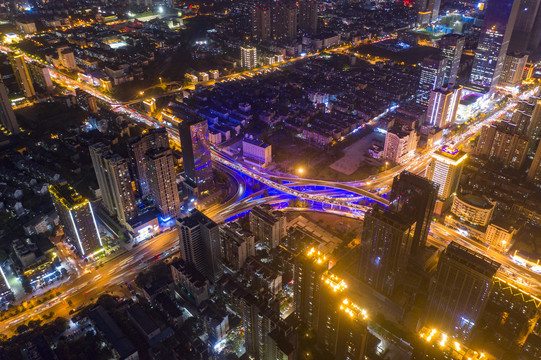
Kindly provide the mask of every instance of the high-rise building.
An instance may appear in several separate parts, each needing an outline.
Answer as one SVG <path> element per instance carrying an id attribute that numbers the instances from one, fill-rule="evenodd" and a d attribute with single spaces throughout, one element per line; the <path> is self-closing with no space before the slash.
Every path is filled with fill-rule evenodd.
<path id="1" fill-rule="evenodd" d="M 270 40 L 272 34 L 271 29 L 272 20 L 271 13 L 271 8 L 267 6 L 261 5 L 255 5 L 252 10 L 251 18 L 252 36 L 253 41 L 263 41 Z"/>
<path id="2" fill-rule="evenodd" d="M 444 146 L 437 151 L 433 153 L 432 158 L 426 170 L 426 178 L 439 185 L 438 195 L 440 199 L 444 200 L 456 192 L 459 184 L 460 178 L 464 164 L 464 160 L 468 157 L 465 153 L 459 150 L 446 146 Z"/>
<path id="3" fill-rule="evenodd" d="M 439 14 L 441 0 L 422 0 L 415 3 L 418 13 L 418 25 L 425 25 L 430 22 L 432 22 L 436 20 Z"/>
<path id="4" fill-rule="evenodd" d="M 49 191 L 53 200 L 54 205 L 65 233 L 75 245 L 78 251 L 81 256 L 89 256 L 96 250 L 102 247 L 102 241 L 91 204 L 88 199 L 84 198 L 65 182 L 49 185 Z"/>
<path id="5" fill-rule="evenodd" d="M 125 224 L 136 217 L 138 213 L 133 190 L 128 161 L 124 158 L 117 154 L 112 154 L 104 159 L 116 209 L 116 214 L 121 224 Z"/>
<path id="6" fill-rule="evenodd" d="M 412 253 L 418 253 L 421 249 L 425 247 L 431 223 L 438 194 L 439 185 L 425 178 L 407 171 L 403 171 L 393 179 L 391 193 L 389 198 L 390 202 L 390 209 L 401 214 L 402 216 L 410 218 L 416 222 L 412 245 Z"/>
<path id="7" fill-rule="evenodd" d="M 264 205 L 259 205 L 253 208 L 249 214 L 250 230 L 254 235 L 257 242 L 260 242 L 269 249 L 273 249 L 277 247 L 286 234 L 287 223 L 285 214 L 280 211 L 276 210 L 269 204 L 262 204 Z"/>
<path id="8" fill-rule="evenodd" d="M 230 222 L 220 226 L 220 233 L 224 263 L 234 271 L 238 271 L 242 268 L 248 256 L 255 256 L 255 238 L 251 232 L 243 230 L 237 222 Z"/>
<path id="9" fill-rule="evenodd" d="M 54 87 L 51 78 L 49 68 L 39 63 L 35 62 L 36 63 L 29 63 L 28 65 L 29 69 L 33 82 L 39 86 L 43 90 L 50 90 Z"/>
<path id="10" fill-rule="evenodd" d="M 445 71 L 447 63 L 447 59 L 440 56 L 430 56 L 424 58 L 421 64 L 421 73 L 416 98 L 416 102 L 421 105 L 428 106 L 432 89 L 440 88 L 443 86 L 445 78 Z"/>
<path id="11" fill-rule="evenodd" d="M 273 36 L 275 40 L 284 40 L 282 41 L 294 40 L 297 36 L 298 26 L 297 22 L 298 14 L 298 7 L 294 4 L 290 4 L 279 2 L 275 4 L 272 13 L 272 26 Z"/>
<path id="12" fill-rule="evenodd" d="M 432 126 L 440 128 L 445 128 L 451 126 L 455 120 L 462 93 L 462 87 L 458 86 L 451 87 L 438 88 L 431 91 L 427 112 L 426 122 Z"/>
<path id="13" fill-rule="evenodd" d="M 540 30 L 540 28 L 536 27 L 541 19 L 541 11 L 540 0 L 518 0 L 519 4 L 519 8 L 510 41 L 509 46 L 509 51 L 515 51 L 524 52 L 526 51 L 535 52 L 539 44 L 538 35 L 534 33 Z"/>
<path id="14" fill-rule="evenodd" d="M 220 231 L 218 225 L 198 210 L 193 210 L 188 217 L 177 219 L 177 227 L 179 235 L 180 245 L 180 255 L 187 263 L 192 265 L 211 282 L 214 283 L 219 279 L 223 272 L 220 256 Z"/>
<path id="15" fill-rule="evenodd" d="M 517 125 L 506 121 L 503 121 L 496 124 L 488 124 L 483 126 L 479 140 L 475 150 L 476 154 L 487 158 L 492 161 L 501 162 L 503 166 L 512 168 L 517 170 L 521 168 L 525 161 L 528 150 L 529 141 L 527 137 L 520 134 L 517 128 Z"/>
<path id="16" fill-rule="evenodd" d="M 388 130 L 385 139 L 383 155 L 385 159 L 398 164 L 404 161 L 415 152 L 418 142 L 418 138 L 416 130 L 399 126 L 395 126 Z"/>
<path id="17" fill-rule="evenodd" d="M 424 319 L 424 324 L 429 327 L 437 329 L 449 335 L 465 340 L 471 335 L 471 330 L 476 323 L 486 304 L 493 285 L 493 277 L 499 269 L 500 264 L 452 241 L 440 257 L 436 273 L 431 282 Z"/>
<path id="18" fill-rule="evenodd" d="M 106 211 L 111 215 L 116 214 L 116 207 L 113 198 L 114 196 L 112 192 L 110 180 L 107 167 L 104 160 L 111 153 L 109 148 L 104 143 L 98 143 L 89 147 L 90 155 L 100 190 L 102 199 L 102 204 Z"/>
<path id="19" fill-rule="evenodd" d="M 359 251 L 358 272 L 358 277 L 384 295 L 390 297 L 404 274 L 410 254 L 416 226 L 415 221 L 391 210 L 385 211 L 378 206 L 365 215 Z"/>
<path id="20" fill-rule="evenodd" d="M 474 58 L 470 79 L 470 83 L 474 89 L 485 92 L 493 89 L 498 85 L 503 65 L 507 51 L 520 4 L 520 0 L 494 0 L 488 2 L 486 7 L 485 14 L 480 37 Z"/>
<path id="21" fill-rule="evenodd" d="M 540 141 L 536 151 L 532 162 L 527 175 L 527 180 L 534 183 L 538 185 L 541 185 L 541 143 Z"/>
<path id="22" fill-rule="evenodd" d="M 328 258 L 318 250 L 313 248 L 309 250 L 299 253 L 296 257 L 295 262 L 294 293 L 295 313 L 301 321 L 311 328 L 317 331 L 319 319 L 320 301 L 320 294 L 323 281 L 323 274 L 328 270 L 329 264 Z M 346 287 L 343 281 L 338 283 L 337 291 L 341 291 Z"/>
<path id="23" fill-rule="evenodd" d="M 168 148 L 160 148 L 162 149 L 150 150 L 145 155 L 146 167 L 151 194 L 156 208 L 160 211 L 162 218 L 172 218 L 180 216 L 181 206 L 178 187 L 176 183 L 176 175 L 172 151 Z"/>
<path id="24" fill-rule="evenodd" d="M 200 118 L 195 114 L 189 114 L 187 111 L 179 111 L 174 113 L 181 119 L 179 125 L 179 136 L 181 144 L 185 177 L 197 191 L 198 195 L 205 195 L 209 193 L 214 186 L 214 178 L 212 168 L 212 163 L 211 154 L 208 141 L 208 125 L 206 120 Z"/>
<path id="25" fill-rule="evenodd" d="M 13 71 L 16 80 L 20 90 L 24 92 L 25 96 L 29 98 L 35 96 L 35 90 L 23 55 L 12 52 L 9 54 L 9 58 Z"/>
<path id="26" fill-rule="evenodd" d="M 441 55 L 447 59 L 445 70 L 445 78 L 444 83 L 451 85 L 455 85 L 457 76 L 463 50 L 465 43 L 465 37 L 461 35 L 457 34 L 447 34 L 442 37 L 439 44 Z"/>
<path id="27" fill-rule="evenodd" d="M 164 126 L 163 128 L 151 129 L 143 135 L 129 139 L 128 144 L 128 150 L 130 155 L 131 169 L 132 173 L 137 181 L 135 182 L 140 196 L 144 197 L 150 194 L 150 187 L 148 179 L 145 156 L 148 151 L 163 148 L 169 148 L 167 129 Z"/>
<path id="28" fill-rule="evenodd" d="M 317 33 L 318 10 L 318 6 L 317 1 L 311 0 L 300 0 L 299 3 L 299 27 L 302 32 L 307 34 L 314 35 Z"/>
<path id="29" fill-rule="evenodd" d="M 12 108 L 10 102 L 6 89 L 5 85 L 3 83 L 0 78 L 0 124 L 12 133 L 16 134 L 20 133 L 19 126 Z"/>
<path id="30" fill-rule="evenodd" d="M 523 75 L 526 64 L 528 60 L 528 54 L 515 52 L 513 53 L 509 53 L 506 55 L 502 69 L 500 80 L 500 85 L 509 86 L 516 86 L 522 82 Z"/>
<path id="31" fill-rule="evenodd" d="M 242 46 L 241 49 L 241 66 L 242 68 L 251 69 L 255 68 L 257 65 L 257 50 L 255 47 L 247 46 Z"/>

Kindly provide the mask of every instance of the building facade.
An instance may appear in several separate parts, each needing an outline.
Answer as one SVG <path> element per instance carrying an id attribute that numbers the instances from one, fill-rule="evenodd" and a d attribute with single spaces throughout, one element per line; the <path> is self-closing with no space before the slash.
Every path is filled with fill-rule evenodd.
<path id="1" fill-rule="evenodd" d="M 287 224 L 285 214 L 273 208 L 269 205 L 265 204 L 263 205 L 259 205 L 252 209 L 249 214 L 250 230 L 254 235 L 257 242 L 260 242 L 269 249 L 273 249 L 277 247 L 286 234 Z"/>
<path id="2" fill-rule="evenodd" d="M 16 134 L 20 133 L 20 129 L 14 113 L 7 93 L 6 88 L 0 78 L 0 124 L 7 130 L 12 133 Z"/>
<path id="3" fill-rule="evenodd" d="M 462 87 L 458 86 L 448 87 L 438 88 L 431 91 L 427 112 L 426 122 L 432 126 L 440 128 L 446 128 L 452 126 L 455 121 L 459 103 L 460 103 L 462 91 Z"/>
<path id="4" fill-rule="evenodd" d="M 456 83 L 456 80 L 463 50 L 465 43 L 465 37 L 461 35 L 457 34 L 447 34 L 442 37 L 439 44 L 441 55 L 447 59 L 447 62 L 445 68 L 445 77 L 444 84 L 446 83 L 452 86 Z"/>
<path id="5" fill-rule="evenodd" d="M 9 59 L 13 70 L 14 75 L 20 90 L 24 93 L 25 97 L 30 98 L 36 95 L 32 80 L 25 61 L 24 56 L 25 55 L 14 53 L 13 52 L 8 54 Z"/>
<path id="6" fill-rule="evenodd" d="M 176 181 L 176 175 L 172 151 L 168 147 L 149 151 L 145 155 L 146 167 L 151 194 L 156 207 L 160 212 L 163 219 L 174 218 L 180 215 L 181 209 L 181 205 L 179 195 L 179 190 Z"/>
<path id="7" fill-rule="evenodd" d="M 465 153 L 459 150 L 446 146 L 444 146 L 434 153 L 426 171 L 426 178 L 439 185 L 438 196 L 439 198 L 444 200 L 457 191 L 464 164 L 464 160 L 468 157 Z"/>
<path id="8" fill-rule="evenodd" d="M 447 63 L 447 59 L 441 56 L 432 56 L 430 57 L 425 57 L 421 64 L 421 73 L 416 98 L 417 103 L 424 106 L 428 106 L 432 89 L 441 88 L 444 84 Z"/>

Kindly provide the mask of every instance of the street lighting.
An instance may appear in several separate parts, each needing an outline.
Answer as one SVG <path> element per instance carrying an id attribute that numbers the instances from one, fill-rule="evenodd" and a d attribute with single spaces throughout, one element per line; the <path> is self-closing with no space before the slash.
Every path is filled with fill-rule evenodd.
<path id="1" fill-rule="evenodd" d="M 298 171 L 299 174 L 302 175 L 304 171 L 304 169 L 303 168 L 299 168 Z"/>

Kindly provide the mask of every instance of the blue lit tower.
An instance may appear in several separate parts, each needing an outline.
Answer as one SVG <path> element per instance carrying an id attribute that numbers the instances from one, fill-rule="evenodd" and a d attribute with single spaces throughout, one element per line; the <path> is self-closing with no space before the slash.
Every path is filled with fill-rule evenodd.
<path id="1" fill-rule="evenodd" d="M 183 158 L 183 163 L 185 175 L 188 181 L 196 188 L 199 195 L 206 195 L 213 188 L 214 184 L 211 155 L 209 145 L 207 141 L 208 133 L 208 125 L 206 120 L 197 117 L 197 115 L 193 114 L 174 112 L 180 118 L 179 133 Z"/>
<path id="2" fill-rule="evenodd" d="M 471 334 L 472 329 L 488 300 L 493 284 L 492 280 L 500 266 L 500 264 L 484 256 L 456 243 L 452 242 L 440 257 L 435 275 L 431 282 L 424 319 L 424 325 L 437 329 L 451 336 L 467 340 Z"/>
<path id="3" fill-rule="evenodd" d="M 507 51 L 520 4 L 520 0 L 488 0 L 485 16 L 480 37 L 474 59 L 470 80 L 472 88 L 483 92 L 487 92 L 496 87 L 498 83 Z"/>

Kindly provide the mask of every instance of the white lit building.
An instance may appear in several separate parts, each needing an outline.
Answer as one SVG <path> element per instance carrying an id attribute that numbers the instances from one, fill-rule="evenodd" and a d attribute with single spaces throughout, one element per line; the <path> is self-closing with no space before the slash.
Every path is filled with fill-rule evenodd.
<path id="1" fill-rule="evenodd" d="M 241 67 L 249 69 L 252 69 L 256 67 L 257 63 L 257 51 L 255 47 L 241 47 Z"/>
<path id="2" fill-rule="evenodd" d="M 398 128 L 388 130 L 386 135 L 384 149 L 383 157 L 388 160 L 394 163 L 400 163 L 408 157 L 413 154 L 416 149 L 418 141 L 418 137 L 415 130 L 405 130 Z"/>
<path id="3" fill-rule="evenodd" d="M 465 153 L 457 149 L 451 148 L 447 146 L 444 146 L 434 153 L 430 162 L 426 170 L 426 178 L 440 185 L 438 195 L 442 200 L 446 199 L 451 195 L 456 192 L 458 186 L 464 163 L 464 160 L 468 157 Z"/>
<path id="4" fill-rule="evenodd" d="M 512 244 L 513 237 L 517 230 L 510 226 L 501 226 L 494 223 L 490 223 L 487 228 L 484 241 L 490 246 L 495 248 L 503 252 L 507 251 Z"/>
<path id="5" fill-rule="evenodd" d="M 245 138 L 242 143 L 243 145 L 243 156 L 246 158 L 263 166 L 265 166 L 272 162 L 272 146 L 261 141 L 252 139 Z"/>
<path id="6" fill-rule="evenodd" d="M 495 203 L 492 202 L 484 196 L 480 196 L 469 194 L 462 194 L 454 197 L 451 212 L 462 220 L 468 223 L 479 226 L 486 226 L 491 219 L 495 208 Z"/>
<path id="7" fill-rule="evenodd" d="M 450 126 L 454 123 L 456 117 L 458 106 L 460 102 L 462 91 L 462 87 L 458 86 L 453 87 L 445 87 L 432 90 L 427 111 L 427 123 L 435 127 L 444 128 Z"/>

